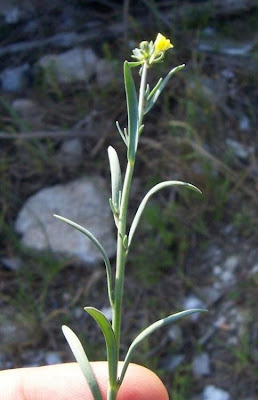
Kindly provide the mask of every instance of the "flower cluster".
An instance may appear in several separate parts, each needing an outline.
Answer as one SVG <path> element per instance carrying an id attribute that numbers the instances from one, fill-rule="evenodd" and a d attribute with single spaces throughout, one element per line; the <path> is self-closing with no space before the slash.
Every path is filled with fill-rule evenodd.
<path id="1" fill-rule="evenodd" d="M 160 62 L 163 60 L 165 51 L 166 51 L 171 48 L 173 48 L 173 46 L 170 41 L 170 40 L 160 33 L 158 33 L 154 43 L 152 42 L 154 41 L 147 42 L 149 41 L 142 41 L 139 46 L 141 47 L 133 49 L 133 53 L 132 57 L 134 58 L 142 64 L 146 62 L 148 66 L 149 66 L 154 63 Z"/>

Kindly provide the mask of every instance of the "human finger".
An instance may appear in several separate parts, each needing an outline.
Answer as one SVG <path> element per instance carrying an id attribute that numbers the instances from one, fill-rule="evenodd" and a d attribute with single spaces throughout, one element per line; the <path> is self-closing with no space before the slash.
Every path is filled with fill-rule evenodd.
<path id="1" fill-rule="evenodd" d="M 93 400 L 90 390 L 79 367 L 76 363 L 63 364 L 33 368 L 24 368 L 5 371 L 0 372 L 0 388 L 2 400 Z M 130 364 L 121 387 L 118 394 L 118 400 L 168 400 L 168 395 L 164 386 L 158 377 L 151 370 L 135 364 Z M 107 362 L 95 362 L 91 364 L 99 384 L 103 399 L 106 399 L 108 382 Z"/>

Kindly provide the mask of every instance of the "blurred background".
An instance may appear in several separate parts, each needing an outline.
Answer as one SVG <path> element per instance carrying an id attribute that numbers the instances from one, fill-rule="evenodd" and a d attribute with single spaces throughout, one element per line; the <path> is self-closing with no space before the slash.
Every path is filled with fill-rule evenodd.
<path id="1" fill-rule="evenodd" d="M 155 370 L 164 381 L 173 400 L 255 400 L 257 395 L 258 327 L 256 309 L 258 289 L 257 208 L 257 68 L 257 0 L 247 0 L 115 1 L 59 0 L 0 0 L 0 7 L 0 273 L 0 369 L 58 363 L 74 360 L 59 327 L 64 323 L 73 328 L 85 345 L 90 359 L 105 359 L 105 346 L 102 334 L 82 309 L 86 305 L 96 306 L 110 317 L 103 262 L 93 246 L 79 234 L 52 217 L 55 212 L 74 220 L 93 232 L 107 250 L 114 267 L 115 231 L 108 206 L 110 176 L 106 149 L 110 144 L 117 149 L 123 168 L 126 161 L 125 147 L 115 127 L 116 120 L 124 127 L 127 122 L 122 66 L 125 59 L 130 60 L 131 51 L 143 40 L 155 40 L 158 31 L 170 38 L 175 47 L 167 52 L 165 62 L 150 70 L 149 81 L 151 87 L 174 66 L 185 63 L 186 67 L 172 78 L 153 110 L 146 117 L 133 184 L 129 221 L 133 216 L 139 203 L 150 187 L 163 180 L 183 180 L 198 186 L 203 192 L 202 196 L 183 190 L 166 189 L 151 199 L 139 226 L 128 262 L 125 289 L 122 356 L 138 332 L 157 319 L 186 308 L 207 307 L 210 313 L 188 318 L 149 337 L 134 360 Z M 139 77 L 136 71 L 135 78 L 138 85 Z"/>

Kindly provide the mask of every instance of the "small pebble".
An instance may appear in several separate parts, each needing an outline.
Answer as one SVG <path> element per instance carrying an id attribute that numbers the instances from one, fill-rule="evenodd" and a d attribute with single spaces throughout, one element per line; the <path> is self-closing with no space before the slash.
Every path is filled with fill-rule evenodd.
<path id="1" fill-rule="evenodd" d="M 103 307 L 101 310 L 101 311 L 104 315 L 109 321 L 112 321 L 112 308 L 110 307 Z"/>
<path id="2" fill-rule="evenodd" d="M 231 397 L 229 393 L 224 390 L 219 388 L 212 385 L 209 385 L 205 387 L 202 394 L 201 400 L 231 400 Z"/>
<path id="3" fill-rule="evenodd" d="M 62 361 L 60 355 L 56 352 L 47 352 L 45 356 L 45 361 L 47 365 L 59 364 L 63 362 Z"/>
<path id="4" fill-rule="evenodd" d="M 194 295 L 189 295 L 184 299 L 183 304 L 184 309 L 192 309 L 197 308 L 206 309 L 206 306 L 204 302 L 196 296 Z M 195 313 L 189 316 L 189 317 L 192 321 L 196 322 L 199 318 L 200 317 L 200 313 Z"/>
<path id="5" fill-rule="evenodd" d="M 195 357 L 193 361 L 193 373 L 195 377 L 209 376 L 211 372 L 210 365 L 210 358 L 208 354 L 208 353 L 203 352 Z"/>

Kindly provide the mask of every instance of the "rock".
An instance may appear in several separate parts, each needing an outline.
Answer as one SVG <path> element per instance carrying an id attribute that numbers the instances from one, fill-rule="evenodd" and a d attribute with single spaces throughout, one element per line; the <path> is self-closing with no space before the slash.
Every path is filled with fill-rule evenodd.
<path id="1" fill-rule="evenodd" d="M 235 73 L 231 70 L 233 69 L 225 68 L 221 71 L 221 76 L 227 80 L 231 80 L 235 77 Z"/>
<path id="2" fill-rule="evenodd" d="M 181 344 L 183 340 L 183 336 L 181 328 L 177 325 L 171 325 L 168 330 L 167 334 L 169 339 L 174 342 Z"/>
<path id="3" fill-rule="evenodd" d="M 210 358 L 208 354 L 204 352 L 196 356 L 193 361 L 193 373 L 195 377 L 209 376 L 211 372 L 210 365 Z"/>
<path id="4" fill-rule="evenodd" d="M 21 11 L 18 7 L 17 2 L 13 0 L 1 0 L 0 5 L 0 15 L 3 16 L 6 24 L 13 24 L 18 22 L 20 18 L 21 12 Z"/>
<path id="5" fill-rule="evenodd" d="M 101 311 L 104 315 L 109 321 L 112 321 L 112 308 L 110 307 L 103 307 L 101 310 Z"/>
<path id="6" fill-rule="evenodd" d="M 238 158 L 246 160 L 251 153 L 253 152 L 252 148 L 243 144 L 238 142 L 235 140 L 228 138 L 226 139 L 226 143 L 228 146 Z"/>
<path id="7" fill-rule="evenodd" d="M 83 150 L 81 140 L 78 138 L 73 138 L 75 139 L 70 139 L 65 141 L 62 145 L 59 152 L 57 157 L 63 165 L 68 165 L 68 166 L 72 165 L 73 167 L 77 165 L 81 162 L 83 153 Z"/>
<path id="8" fill-rule="evenodd" d="M 89 48 L 75 48 L 59 54 L 49 54 L 44 56 L 39 60 L 38 65 L 44 70 L 45 74 L 46 80 L 50 82 L 54 79 L 61 83 L 70 83 L 80 81 L 87 81 L 95 74 L 97 66 L 98 59 L 94 52 Z"/>
<path id="9" fill-rule="evenodd" d="M 197 308 L 206 309 L 206 306 L 204 302 L 196 296 L 192 294 L 190 295 L 189 295 L 184 299 L 183 304 L 184 309 L 190 309 Z M 200 313 L 196 313 L 191 315 L 187 318 L 189 318 L 194 322 L 195 322 L 199 319 L 200 315 Z"/>
<path id="10" fill-rule="evenodd" d="M 36 129 L 40 127 L 42 121 L 42 117 L 43 117 L 42 111 L 38 105 L 32 100 L 24 98 L 18 98 L 20 99 L 15 99 L 12 103 L 13 110 L 15 111 L 20 118 L 23 124 L 25 124 L 31 128 L 32 128 Z"/>
<path id="11" fill-rule="evenodd" d="M 201 400 L 231 400 L 231 397 L 229 393 L 222 389 L 216 387 L 212 385 L 209 385 L 204 388 L 201 398 Z"/>
<path id="12" fill-rule="evenodd" d="M 204 36 L 215 36 L 216 32 L 217 31 L 213 28 L 215 27 L 208 26 L 204 28 L 202 32 Z"/>
<path id="13" fill-rule="evenodd" d="M 26 77 L 26 73 L 28 73 L 29 69 L 30 68 L 28 63 L 26 63 L 22 65 L 17 67 L 11 68 L 7 68 L 1 72 L 0 76 L 2 84 L 2 89 L 6 91 L 18 91 L 22 89 L 25 85 Z"/>
<path id="14" fill-rule="evenodd" d="M 215 286 L 215 288 L 219 289 L 220 288 L 224 288 L 233 284 L 236 282 L 235 270 L 239 263 L 239 257 L 235 255 L 231 256 L 229 256 L 225 261 L 223 265 L 224 266 L 216 265 L 214 266 L 213 270 L 213 274 L 220 280 L 220 284 Z"/>
<path id="15" fill-rule="evenodd" d="M 62 362 L 62 360 L 60 356 L 57 352 L 47 352 L 45 355 L 45 361 L 47 365 L 61 364 Z"/>
<path id="16" fill-rule="evenodd" d="M 99 177 L 84 177 L 64 185 L 59 184 L 48 188 L 43 189 L 29 198 L 20 211 L 16 220 L 15 225 L 16 231 L 22 235 L 22 243 L 28 247 L 37 250 L 42 251 L 51 249 L 54 253 L 61 253 L 71 257 L 75 256 L 82 261 L 89 264 L 94 264 L 102 260 L 102 257 L 94 244 L 80 232 L 63 222 L 53 217 L 54 213 L 68 218 L 81 225 L 91 232 L 100 242 L 110 257 L 114 256 L 116 247 L 116 243 L 114 239 L 112 231 L 113 225 L 110 211 L 107 200 L 108 196 L 105 187 L 105 182 Z"/>
<path id="17" fill-rule="evenodd" d="M 232 272 L 235 271 L 235 270 L 239 263 L 239 257 L 235 255 L 231 256 L 230 256 L 225 260 L 224 265 L 225 269 L 232 271 Z"/>
<path id="18" fill-rule="evenodd" d="M 84 314 L 85 316 L 85 310 L 81 307 L 77 307 L 73 310 L 73 314 L 76 319 L 81 319 Z"/>
<path id="19" fill-rule="evenodd" d="M 256 264 L 251 268 L 250 275 L 250 276 L 254 276 L 258 275 L 258 264 Z"/>
<path id="20" fill-rule="evenodd" d="M 22 266 L 22 262 L 20 258 L 14 257 L 12 258 L 4 257 L 0 260 L 4 268 L 5 268 L 12 271 L 15 271 L 19 270 Z"/>
<path id="21" fill-rule="evenodd" d="M 250 125 L 250 120 L 246 115 L 242 115 L 242 116 L 239 122 L 239 129 L 242 131 L 249 131 L 251 126 Z"/>
<path id="22" fill-rule="evenodd" d="M 236 56 L 245 57 L 249 55 L 254 48 L 255 44 L 254 42 L 242 42 L 242 43 L 224 39 L 224 38 L 220 39 L 212 37 L 209 40 L 205 39 L 201 39 L 198 46 L 198 50 L 205 52 L 212 52 L 221 54 L 229 56 Z"/>
<path id="23" fill-rule="evenodd" d="M 173 355 L 164 357 L 161 361 L 160 367 L 165 369 L 165 370 L 169 372 L 173 372 L 184 360 L 185 359 L 185 355 L 181 354 L 175 354 Z"/>

